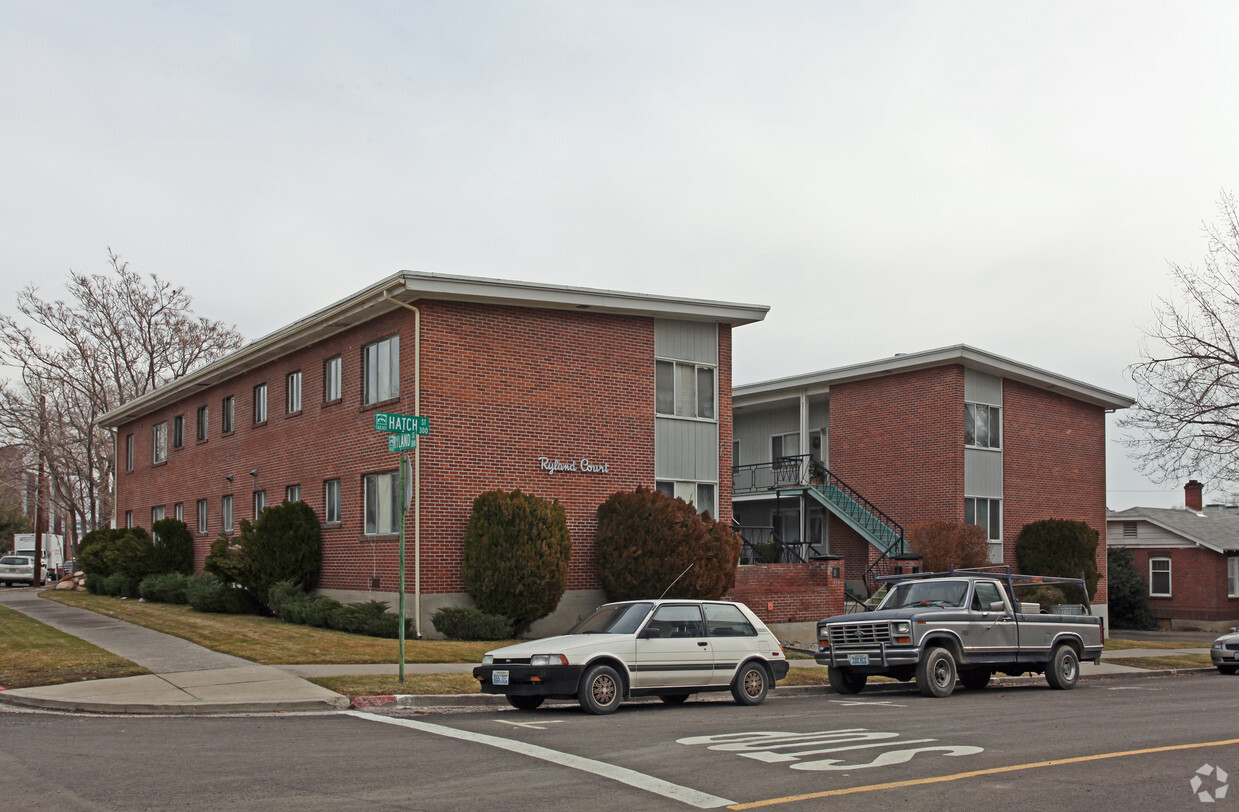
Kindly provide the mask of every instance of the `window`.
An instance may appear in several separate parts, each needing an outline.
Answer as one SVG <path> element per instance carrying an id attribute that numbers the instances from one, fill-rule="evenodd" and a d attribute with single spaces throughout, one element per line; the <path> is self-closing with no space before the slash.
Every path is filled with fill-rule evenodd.
<path id="1" fill-rule="evenodd" d="M 253 492 L 254 519 L 257 520 L 266 506 L 266 497 L 265 490 L 261 490 Z"/>
<path id="2" fill-rule="evenodd" d="M 204 405 L 197 408 L 197 432 L 196 437 L 198 441 L 205 441 L 208 437 L 208 407 Z"/>
<path id="3" fill-rule="evenodd" d="M 1239 557 L 1232 556 L 1227 559 L 1227 571 L 1228 597 L 1239 597 Z"/>
<path id="4" fill-rule="evenodd" d="M 172 446 L 175 448 L 181 448 L 184 444 L 184 415 L 177 415 L 173 418 L 172 433 Z"/>
<path id="5" fill-rule="evenodd" d="M 184 522 L 184 503 L 179 502 L 174 504 L 174 517 L 179 521 Z"/>
<path id="6" fill-rule="evenodd" d="M 235 405 L 235 397 L 230 395 L 223 398 L 221 409 L 221 429 L 223 433 L 228 433 L 234 431 Z"/>
<path id="7" fill-rule="evenodd" d="M 151 515 L 152 527 L 155 522 L 163 520 L 166 516 L 166 506 L 158 506 L 152 507 Z"/>
<path id="8" fill-rule="evenodd" d="M 168 453 L 168 425 L 166 421 L 162 421 L 152 426 L 152 438 L 153 464 L 159 464 L 167 461 Z"/>
<path id="9" fill-rule="evenodd" d="M 338 355 L 326 360 L 324 366 L 324 402 L 332 402 L 342 399 L 342 358 Z"/>
<path id="10" fill-rule="evenodd" d="M 365 534 L 370 535 L 399 533 L 400 500 L 398 471 L 391 471 L 368 475 L 364 479 L 365 501 Z"/>
<path id="11" fill-rule="evenodd" d="M 656 413 L 661 414 L 706 419 L 715 419 L 715 367 L 661 360 L 656 360 Z"/>
<path id="12" fill-rule="evenodd" d="M 341 521 L 341 491 L 339 479 L 332 479 L 324 482 L 325 499 L 324 520 L 327 523 L 337 523 Z"/>
<path id="13" fill-rule="evenodd" d="M 134 435 L 131 433 L 126 436 L 126 471 L 133 471 L 134 461 Z"/>
<path id="14" fill-rule="evenodd" d="M 125 527 L 129 528 L 133 527 L 133 510 L 127 510 L 124 515 L 125 519 Z"/>
<path id="15" fill-rule="evenodd" d="M 771 457 L 771 462 L 776 461 L 783 457 L 796 456 L 800 455 L 800 438 L 799 433 L 789 433 L 785 434 L 772 436 L 771 443 L 772 452 Z"/>
<path id="16" fill-rule="evenodd" d="M 224 495 L 221 501 L 221 518 L 222 530 L 230 533 L 233 529 L 233 495 Z"/>
<path id="17" fill-rule="evenodd" d="M 1001 407 L 970 403 L 965 405 L 965 445 L 970 446 L 997 449 L 1001 448 Z"/>
<path id="18" fill-rule="evenodd" d="M 704 603 L 703 607 L 707 628 L 707 635 L 713 637 L 757 637 L 756 630 L 743 614 L 736 606 L 729 604 Z"/>
<path id="19" fill-rule="evenodd" d="M 197 500 L 197 532 L 204 535 L 208 530 L 208 500 L 204 499 Z"/>
<path id="20" fill-rule="evenodd" d="M 1150 569 L 1149 586 L 1149 597 L 1171 597 L 1171 558 L 1151 558 L 1149 562 Z"/>
<path id="21" fill-rule="evenodd" d="M 296 371 L 286 376 L 286 414 L 295 414 L 301 412 L 302 408 L 302 394 L 301 390 L 302 380 L 302 375 L 301 371 Z"/>
<path id="22" fill-rule="evenodd" d="M 363 379 L 365 383 L 364 401 L 366 405 L 396 398 L 399 394 L 399 336 L 392 336 L 365 346 L 363 350 Z"/>
<path id="23" fill-rule="evenodd" d="M 267 419 L 267 385 L 263 383 L 254 387 L 253 392 L 253 423 L 258 424 L 265 423 Z"/>
<path id="24" fill-rule="evenodd" d="M 986 536 L 990 544 L 989 559 L 991 563 L 1002 563 L 1003 559 L 1002 538 L 1001 499 L 976 498 L 968 497 L 965 501 L 965 524 L 977 525 L 986 531 Z"/>
<path id="25" fill-rule="evenodd" d="M 290 502 L 297 502 L 301 501 L 301 488 L 299 484 L 295 485 L 290 485 L 286 487 L 285 501 Z"/>
<path id="26" fill-rule="evenodd" d="M 677 497 L 690 504 L 694 505 L 699 513 L 709 512 L 711 516 L 716 516 L 714 503 L 715 487 L 714 483 L 705 483 L 678 481 L 656 481 L 656 489 L 668 496 Z"/>

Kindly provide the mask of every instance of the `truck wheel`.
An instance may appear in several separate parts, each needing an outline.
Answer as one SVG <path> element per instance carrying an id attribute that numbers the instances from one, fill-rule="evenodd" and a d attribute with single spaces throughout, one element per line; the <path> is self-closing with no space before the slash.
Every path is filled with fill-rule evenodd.
<path id="1" fill-rule="evenodd" d="M 1055 648 L 1048 667 L 1045 673 L 1046 679 L 1051 688 L 1059 690 L 1065 690 L 1073 688 L 1077 683 L 1079 676 L 1079 662 L 1074 648 L 1066 643 Z"/>
<path id="2" fill-rule="evenodd" d="M 940 647 L 931 647 L 926 651 L 924 656 L 917 666 L 915 678 L 919 691 L 923 696 L 946 697 L 953 693 L 956 677 L 956 667 L 954 659 L 950 651 Z"/>
<path id="3" fill-rule="evenodd" d="M 1232 675 L 1236 673 L 1237 667 L 1236 665 L 1219 664 L 1217 667 L 1218 671 L 1222 674 L 1228 675 Z"/>
<path id="4" fill-rule="evenodd" d="M 507 694 L 506 698 L 509 704 L 515 708 L 521 710 L 532 710 L 536 709 L 542 705 L 544 701 L 544 697 L 540 696 L 518 695 Z"/>
<path id="5" fill-rule="evenodd" d="M 614 712 L 622 702 L 623 687 L 622 680 L 614 668 L 604 664 L 599 664 L 588 669 L 585 673 L 578 692 L 578 701 L 582 708 L 591 713 L 600 715 Z"/>
<path id="6" fill-rule="evenodd" d="M 959 675 L 960 682 L 968 689 L 978 690 L 986 687 L 990 681 L 993 673 L 985 669 L 975 669 L 962 672 Z"/>
<path id="7" fill-rule="evenodd" d="M 739 704 L 749 706 L 757 705 L 764 701 L 768 691 L 768 679 L 766 670 L 763 666 L 755 662 L 750 662 L 741 666 L 731 685 L 731 692 L 735 701 Z"/>
<path id="8" fill-rule="evenodd" d="M 829 667 L 828 676 L 831 687 L 837 694 L 859 694 L 867 683 L 867 675 L 853 673 L 851 669 L 839 667 Z"/>

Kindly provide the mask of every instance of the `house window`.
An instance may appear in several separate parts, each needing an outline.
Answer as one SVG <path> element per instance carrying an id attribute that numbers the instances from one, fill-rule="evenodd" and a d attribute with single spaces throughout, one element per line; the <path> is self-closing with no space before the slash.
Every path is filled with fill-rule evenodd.
<path id="1" fill-rule="evenodd" d="M 1227 571 L 1228 597 L 1234 598 L 1239 597 L 1239 557 L 1232 556 L 1227 559 Z"/>
<path id="2" fill-rule="evenodd" d="M 200 498 L 197 502 L 197 527 L 198 533 L 205 534 L 208 530 L 208 500 Z"/>
<path id="3" fill-rule="evenodd" d="M 129 528 L 133 527 L 133 510 L 127 510 L 124 515 L 125 521 L 125 527 Z"/>
<path id="4" fill-rule="evenodd" d="M 198 441 L 205 441 L 208 437 L 208 407 L 204 405 L 197 408 L 197 430 L 196 437 Z"/>
<path id="5" fill-rule="evenodd" d="M 301 412 L 302 408 L 302 394 L 301 389 L 302 379 L 302 375 L 301 371 L 296 371 L 286 376 L 286 414 L 295 414 Z"/>
<path id="6" fill-rule="evenodd" d="M 1134 521 L 1124 521 L 1122 524 L 1122 538 L 1136 538 L 1138 533 L 1137 527 L 1138 523 Z"/>
<path id="7" fill-rule="evenodd" d="M 263 383 L 254 387 L 253 392 L 253 423 L 258 424 L 266 423 L 267 418 L 267 385 Z"/>
<path id="8" fill-rule="evenodd" d="M 131 433 L 126 436 L 126 471 L 133 471 L 134 459 L 134 435 Z M 127 527 L 132 525 L 126 525 Z"/>
<path id="9" fill-rule="evenodd" d="M 221 501 L 221 518 L 222 530 L 230 533 L 233 529 L 233 495 L 224 495 Z"/>
<path id="10" fill-rule="evenodd" d="M 266 497 L 265 490 L 261 490 L 253 492 L 254 519 L 257 520 L 266 506 Z"/>
<path id="11" fill-rule="evenodd" d="M 715 419 L 715 367 L 689 363 L 660 360 L 656 360 L 656 412 L 660 414 L 703 419 Z"/>
<path id="12" fill-rule="evenodd" d="M 365 503 L 365 534 L 370 535 L 399 533 L 400 500 L 398 471 L 390 471 L 368 475 L 364 479 Z"/>
<path id="13" fill-rule="evenodd" d="M 285 501 L 292 503 L 301 501 L 301 489 L 299 484 L 295 485 L 290 485 L 286 487 Z"/>
<path id="14" fill-rule="evenodd" d="M 365 383 L 364 401 L 366 405 L 396 398 L 399 394 L 399 336 L 392 336 L 365 346 L 363 350 L 363 379 Z"/>
<path id="15" fill-rule="evenodd" d="M 778 461 L 781 457 L 798 456 L 800 453 L 799 433 L 788 433 L 786 434 L 772 436 L 771 441 L 771 462 Z"/>
<path id="16" fill-rule="evenodd" d="M 981 404 L 967 403 L 965 407 L 965 444 L 968 446 L 997 449 L 1001 448 L 1001 407 Z"/>
<path id="17" fill-rule="evenodd" d="M 155 522 L 163 520 L 166 516 L 166 506 L 161 505 L 152 507 L 151 514 L 152 527 Z"/>
<path id="18" fill-rule="evenodd" d="M 338 355 L 326 360 L 324 366 L 324 402 L 333 402 L 342 398 L 342 358 Z"/>
<path id="19" fill-rule="evenodd" d="M 172 431 L 172 447 L 179 448 L 183 447 L 184 441 L 184 415 L 177 415 L 173 418 Z"/>
<path id="20" fill-rule="evenodd" d="M 1151 558 L 1149 562 L 1149 597 L 1171 597 L 1171 558 Z"/>
<path id="21" fill-rule="evenodd" d="M 231 395 L 223 398 L 221 410 L 222 416 L 221 428 L 223 433 L 228 433 L 234 431 L 235 405 L 235 397 Z"/>
<path id="22" fill-rule="evenodd" d="M 978 498 L 968 497 L 965 501 L 965 524 L 976 525 L 984 529 L 989 543 L 989 559 L 991 563 L 1002 563 L 1003 559 L 1002 538 L 1001 499 Z"/>
<path id="23" fill-rule="evenodd" d="M 661 480 L 656 482 L 656 489 L 668 496 L 679 498 L 688 503 L 694 505 L 699 513 L 709 513 L 712 517 L 716 516 L 715 509 L 715 483 Z"/>
<path id="24" fill-rule="evenodd" d="M 179 502 L 174 504 L 174 513 L 175 519 L 179 521 L 184 522 L 184 503 Z"/>
<path id="25" fill-rule="evenodd" d="M 159 464 L 167 461 L 168 451 L 168 426 L 166 421 L 162 421 L 152 426 L 152 438 L 153 464 Z"/>
<path id="26" fill-rule="evenodd" d="M 332 479 L 324 482 L 325 502 L 324 514 L 326 523 L 337 523 L 341 521 L 341 488 L 339 479 Z"/>

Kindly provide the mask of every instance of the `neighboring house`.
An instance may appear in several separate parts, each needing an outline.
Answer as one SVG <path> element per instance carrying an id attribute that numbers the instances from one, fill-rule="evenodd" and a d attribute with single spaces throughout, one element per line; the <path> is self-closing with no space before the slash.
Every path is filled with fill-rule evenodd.
<path id="1" fill-rule="evenodd" d="M 1185 484 L 1185 506 L 1181 508 L 1154 508 L 1138 507 L 1109 512 L 1107 520 L 1110 546 L 1126 548 L 1132 552 L 1136 569 L 1148 582 L 1148 607 L 1155 618 L 1166 628 L 1224 630 L 1239 623 L 1239 506 L 1202 506 L 1203 484 L 1194 480 Z"/>
<path id="2" fill-rule="evenodd" d="M 863 599 L 872 589 L 874 575 L 916 570 L 920 562 L 906 557 L 905 532 L 910 525 L 933 520 L 973 523 L 986 529 L 992 563 L 1016 565 L 1014 545 L 1021 527 L 1035 520 L 1054 518 L 1082 520 L 1099 532 L 1098 566 L 1103 576 L 1094 603 L 1105 604 L 1105 413 L 1133 405 L 1131 398 L 965 345 L 958 345 L 734 388 L 733 399 L 734 516 L 747 540 L 746 556 L 768 552 L 773 541 L 783 562 L 825 560 L 844 577 L 849 593 Z"/>
<path id="3" fill-rule="evenodd" d="M 375 430 L 381 413 L 428 417 L 429 432 L 409 454 L 417 471 L 412 507 L 405 520 L 409 609 L 422 635 L 434 635 L 429 615 L 442 606 L 470 604 L 461 575 L 462 542 L 475 498 L 485 490 L 517 488 L 563 504 L 573 544 L 566 594 L 556 613 L 533 631 L 559 630 L 603 600 L 593 561 L 597 507 L 612 494 L 645 485 L 685 498 L 726 522 L 731 518 L 731 328 L 764 319 L 767 307 L 403 271 L 252 343 L 235 353 L 117 408 L 101 419 L 117 435 L 116 519 L 118 526 L 149 525 L 166 516 L 182 519 L 195 535 L 195 566 L 200 571 L 212 541 L 284 499 L 306 501 L 323 521 L 323 570 L 318 591 L 344 601 L 395 600 L 398 587 L 399 455 L 388 450 L 388 433 Z"/>

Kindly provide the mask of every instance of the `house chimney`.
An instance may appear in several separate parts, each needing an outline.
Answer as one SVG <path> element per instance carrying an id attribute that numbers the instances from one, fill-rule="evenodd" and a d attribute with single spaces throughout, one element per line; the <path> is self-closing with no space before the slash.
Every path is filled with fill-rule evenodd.
<path id="1" fill-rule="evenodd" d="M 1184 485 L 1185 501 L 1185 505 L 1188 509 L 1199 512 L 1202 510 L 1202 498 L 1203 484 L 1195 480 L 1191 480 Z"/>

